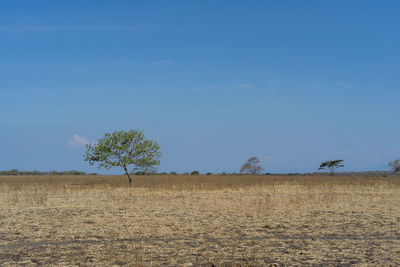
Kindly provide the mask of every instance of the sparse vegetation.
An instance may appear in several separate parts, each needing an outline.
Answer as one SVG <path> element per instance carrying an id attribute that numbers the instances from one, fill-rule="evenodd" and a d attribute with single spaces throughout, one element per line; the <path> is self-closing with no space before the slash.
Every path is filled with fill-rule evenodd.
<path id="1" fill-rule="evenodd" d="M 126 176 L 4 176 L 0 177 L 0 266 L 32 265 L 73 266 L 77 265 L 92 266 L 158 266 L 162 265 L 171 266 L 238 266 L 345 265 L 378 266 L 399 265 L 400 240 L 398 235 L 400 207 L 400 177 L 394 175 L 384 178 L 380 176 L 335 176 L 332 180 L 329 176 L 221 175 L 206 176 L 176 175 L 163 176 L 151 175 L 136 177 L 135 187 L 126 187 Z"/>

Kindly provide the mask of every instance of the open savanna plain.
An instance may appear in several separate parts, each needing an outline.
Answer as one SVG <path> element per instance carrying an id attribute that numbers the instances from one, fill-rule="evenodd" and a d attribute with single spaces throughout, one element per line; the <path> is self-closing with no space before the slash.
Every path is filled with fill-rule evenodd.
<path id="1" fill-rule="evenodd" d="M 0 176 L 0 266 L 43 266 L 245 266 L 330 265 L 395 266 L 400 264 L 400 177 L 394 176 L 314 176 L 212 175 L 206 176 L 164 175 L 135 177 L 134 186 L 129 186 L 126 176 L 41 176 Z"/>

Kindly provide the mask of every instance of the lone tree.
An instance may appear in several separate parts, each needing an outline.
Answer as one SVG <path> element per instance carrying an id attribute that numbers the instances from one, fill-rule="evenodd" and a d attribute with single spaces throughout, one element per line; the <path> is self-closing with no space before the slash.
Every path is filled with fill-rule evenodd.
<path id="1" fill-rule="evenodd" d="M 257 157 L 250 157 L 245 164 L 243 164 L 240 170 L 240 173 L 246 173 L 251 174 L 253 175 L 261 172 L 262 170 L 263 172 L 263 168 L 259 165 L 260 161 Z"/>
<path id="2" fill-rule="evenodd" d="M 161 154 L 159 144 L 153 141 L 145 139 L 142 130 L 130 130 L 128 131 L 118 131 L 111 133 L 106 133 L 104 137 L 100 139 L 94 144 L 90 144 L 86 145 L 86 154 L 85 161 L 88 161 L 90 165 L 94 165 L 96 162 L 101 167 L 108 169 L 115 167 L 122 167 L 127 175 L 130 185 L 132 185 L 132 178 L 128 170 L 129 165 L 133 165 L 134 167 L 153 166 L 160 165 L 160 160 Z"/>
<path id="3" fill-rule="evenodd" d="M 400 172 L 400 159 L 396 159 L 396 160 L 389 162 L 388 166 L 390 167 L 393 173 L 395 173 Z"/>
<path id="4" fill-rule="evenodd" d="M 335 169 L 340 168 L 345 166 L 341 163 L 345 160 L 335 160 L 331 161 L 326 161 L 320 164 L 319 170 L 321 170 L 326 169 L 330 171 L 330 175 L 333 175 L 335 170 Z"/>

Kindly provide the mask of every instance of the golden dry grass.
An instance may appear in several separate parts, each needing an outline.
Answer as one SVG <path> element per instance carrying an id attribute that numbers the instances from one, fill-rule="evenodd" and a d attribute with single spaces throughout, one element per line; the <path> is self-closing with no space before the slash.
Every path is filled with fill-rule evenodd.
<path id="1" fill-rule="evenodd" d="M 400 265 L 400 177 L 257 176 L 155 176 L 137 177 L 134 187 L 128 187 L 126 176 L 8 176 L 0 177 L 0 266 L 26 265 L 105 266 L 119 265 L 128 266 L 243 266 L 288 265 Z"/>

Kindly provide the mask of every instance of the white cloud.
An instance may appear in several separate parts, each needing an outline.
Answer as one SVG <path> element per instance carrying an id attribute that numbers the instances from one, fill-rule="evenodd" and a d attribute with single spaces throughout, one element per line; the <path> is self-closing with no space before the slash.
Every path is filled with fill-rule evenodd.
<path id="1" fill-rule="evenodd" d="M 86 139 L 87 138 L 82 137 L 77 134 L 74 134 L 72 138 L 67 142 L 67 146 L 69 147 L 80 148 L 87 146 L 85 145 L 92 143 Z"/>

